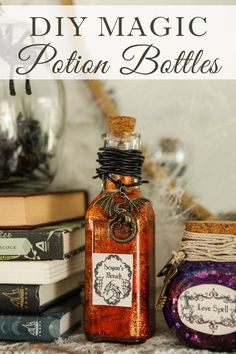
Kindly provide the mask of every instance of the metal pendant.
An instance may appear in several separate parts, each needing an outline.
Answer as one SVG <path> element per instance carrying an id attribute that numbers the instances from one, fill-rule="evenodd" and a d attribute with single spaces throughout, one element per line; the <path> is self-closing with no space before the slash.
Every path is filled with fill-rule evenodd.
<path id="1" fill-rule="evenodd" d="M 184 261 L 186 257 L 186 255 L 184 251 L 177 251 L 179 252 L 174 252 L 173 256 L 171 258 L 163 268 L 158 274 L 157 276 L 160 277 L 165 276 L 162 289 L 158 299 L 157 301 L 156 308 L 163 309 L 166 303 L 167 299 L 166 293 L 168 285 L 169 285 L 171 281 L 175 276 L 178 272 L 178 268 Z"/>
<path id="2" fill-rule="evenodd" d="M 139 207 L 150 200 L 143 198 L 130 199 L 127 194 L 127 188 L 123 186 L 119 190 L 119 197 L 123 199 L 120 203 L 115 203 L 114 196 L 112 193 L 108 193 L 96 201 L 95 204 L 99 204 L 110 217 L 109 226 L 109 234 L 114 241 L 118 243 L 128 243 L 134 239 L 138 232 L 138 228 L 137 221 L 133 213 L 139 211 Z"/>
<path id="3" fill-rule="evenodd" d="M 123 209 L 118 212 L 113 219 L 110 220 L 109 225 L 109 233 L 113 240 L 119 243 L 127 243 L 131 241 L 136 235 L 138 230 L 137 222 L 135 218 L 128 211 Z M 119 237 L 120 233 L 124 235 L 124 237 Z"/>

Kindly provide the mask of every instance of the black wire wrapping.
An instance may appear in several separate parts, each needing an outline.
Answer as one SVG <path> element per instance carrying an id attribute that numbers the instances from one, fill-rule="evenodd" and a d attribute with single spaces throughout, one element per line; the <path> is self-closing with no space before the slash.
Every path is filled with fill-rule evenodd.
<path id="1" fill-rule="evenodd" d="M 141 150 L 132 149 L 126 150 L 122 150 L 114 148 L 100 148 L 98 154 L 98 159 L 96 160 L 100 165 L 100 167 L 96 169 L 97 175 L 93 178 L 100 178 L 107 177 L 119 188 L 123 186 L 130 187 L 134 186 L 138 186 L 144 183 L 148 183 L 148 181 L 142 181 L 142 167 L 144 160 Z M 110 177 L 111 174 L 125 176 L 130 176 L 136 178 L 138 181 L 131 184 L 127 185 L 123 183 L 119 180 L 117 181 Z"/>

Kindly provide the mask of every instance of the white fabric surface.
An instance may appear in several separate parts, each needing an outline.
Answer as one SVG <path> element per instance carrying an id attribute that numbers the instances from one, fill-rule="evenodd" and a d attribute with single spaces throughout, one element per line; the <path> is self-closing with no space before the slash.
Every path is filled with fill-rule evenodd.
<path id="1" fill-rule="evenodd" d="M 0 346 L 0 354 L 9 354 L 13 353 L 18 354 L 42 354 L 40 353 L 51 354 L 59 353 L 62 354 L 73 354 L 71 353 L 82 354 L 152 354 L 156 353 L 167 354 L 209 354 L 210 352 L 206 350 L 196 350 L 189 348 L 187 348 L 180 344 L 174 336 L 170 332 L 165 324 L 161 314 L 158 314 L 157 327 L 157 334 L 143 344 L 135 345 L 127 345 L 108 343 L 92 343 L 86 340 L 85 336 L 82 334 L 76 334 L 64 339 L 60 339 L 54 343 L 47 344 L 17 343 L 11 344 L 3 343 Z"/>

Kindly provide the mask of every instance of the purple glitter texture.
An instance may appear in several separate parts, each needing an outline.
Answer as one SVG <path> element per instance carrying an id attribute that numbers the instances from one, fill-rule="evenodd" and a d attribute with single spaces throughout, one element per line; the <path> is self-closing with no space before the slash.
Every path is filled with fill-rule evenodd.
<path id="1" fill-rule="evenodd" d="M 169 327 L 174 327 L 177 338 L 186 345 L 197 348 L 221 351 L 231 351 L 236 350 L 236 332 L 225 335 L 214 335 L 202 333 L 189 328 L 181 322 L 178 312 L 178 299 L 182 292 L 191 287 L 204 284 L 218 284 L 236 290 L 236 263 L 214 262 L 191 262 L 187 261 L 179 267 L 178 273 L 169 286 L 166 293 L 167 301 L 163 310 L 166 321 Z"/>

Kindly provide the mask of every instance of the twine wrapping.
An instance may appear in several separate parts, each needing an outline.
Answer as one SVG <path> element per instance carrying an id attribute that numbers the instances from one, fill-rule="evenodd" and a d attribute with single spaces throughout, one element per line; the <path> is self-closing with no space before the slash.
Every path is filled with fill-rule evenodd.
<path id="1" fill-rule="evenodd" d="M 185 231 L 184 234 L 179 252 L 185 252 L 185 261 L 202 261 L 225 262 L 236 262 L 236 235 L 224 234 L 200 233 Z"/>

